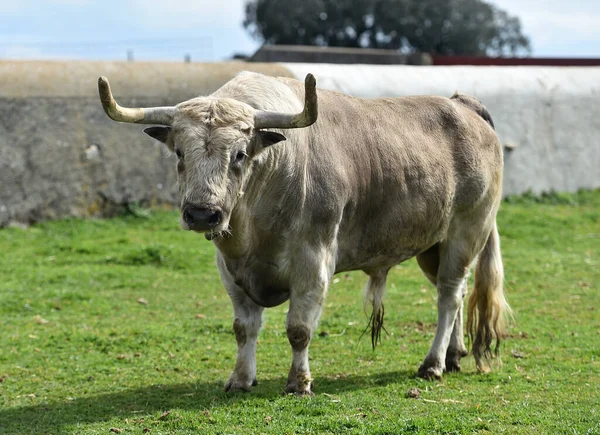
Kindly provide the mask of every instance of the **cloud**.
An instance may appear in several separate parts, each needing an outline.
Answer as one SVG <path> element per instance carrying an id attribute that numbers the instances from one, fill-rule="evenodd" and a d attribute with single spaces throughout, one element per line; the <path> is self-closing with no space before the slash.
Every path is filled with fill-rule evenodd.
<path id="1" fill-rule="evenodd" d="M 591 56 L 600 56 L 600 37 L 597 24 L 600 20 L 600 3 L 596 0 L 579 0 L 575 2 L 566 2 L 562 0 L 495 0 L 493 4 L 520 18 L 523 25 L 523 31 L 531 37 L 535 56 L 568 56 L 579 55 L 583 44 L 586 53 Z"/>

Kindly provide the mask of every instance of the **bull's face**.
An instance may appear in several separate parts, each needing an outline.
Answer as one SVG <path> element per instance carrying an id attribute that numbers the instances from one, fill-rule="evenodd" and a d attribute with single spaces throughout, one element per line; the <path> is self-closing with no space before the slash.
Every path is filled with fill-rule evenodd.
<path id="1" fill-rule="evenodd" d="M 177 107 L 178 111 L 170 127 L 152 127 L 145 130 L 148 135 L 165 143 L 170 150 L 176 154 L 178 182 L 181 200 L 181 217 L 180 222 L 183 229 L 214 235 L 228 230 L 231 213 L 242 195 L 254 162 L 265 148 L 286 139 L 282 134 L 268 131 L 254 130 L 254 109 L 235 100 L 198 98 L 181 104 Z"/>
<path id="2" fill-rule="evenodd" d="M 181 197 L 181 226 L 185 229 L 205 233 L 208 237 L 228 230 L 231 214 L 243 192 L 256 161 L 265 148 L 286 139 L 283 135 L 264 129 L 275 128 L 283 129 L 308 127 L 317 120 L 317 98 L 315 78 L 309 73 L 305 80 L 305 103 L 303 111 L 295 114 L 256 110 L 249 105 L 235 99 L 209 97 L 192 99 L 176 106 L 144 108 L 127 108 L 119 106 L 113 98 L 108 80 L 102 76 L 98 82 L 100 97 L 104 110 L 114 121 L 161 125 L 161 127 L 152 127 L 145 130 L 148 135 L 166 144 L 169 149 L 176 154 L 178 161 L 177 166 L 178 180 Z"/>

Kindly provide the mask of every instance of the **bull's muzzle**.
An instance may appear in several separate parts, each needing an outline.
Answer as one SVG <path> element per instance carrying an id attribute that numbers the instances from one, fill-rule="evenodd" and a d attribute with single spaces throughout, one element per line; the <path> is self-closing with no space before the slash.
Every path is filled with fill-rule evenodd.
<path id="1" fill-rule="evenodd" d="M 185 223 L 189 228 L 191 230 L 198 232 L 207 232 L 212 230 L 220 224 L 222 220 L 222 211 L 217 208 L 207 208 L 190 205 L 188 205 L 183 208 L 182 217 Z"/>

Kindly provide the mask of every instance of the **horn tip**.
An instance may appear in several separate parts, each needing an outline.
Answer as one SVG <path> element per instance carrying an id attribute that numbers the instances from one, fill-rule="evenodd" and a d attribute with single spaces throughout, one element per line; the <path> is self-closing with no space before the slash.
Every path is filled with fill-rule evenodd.
<path id="1" fill-rule="evenodd" d="M 309 73 L 308 73 L 305 79 L 305 86 L 316 87 L 316 79 L 313 74 Z"/>
<path id="2" fill-rule="evenodd" d="M 101 94 L 110 94 L 110 85 L 107 78 L 103 76 L 102 76 L 98 78 L 98 87 Z"/>

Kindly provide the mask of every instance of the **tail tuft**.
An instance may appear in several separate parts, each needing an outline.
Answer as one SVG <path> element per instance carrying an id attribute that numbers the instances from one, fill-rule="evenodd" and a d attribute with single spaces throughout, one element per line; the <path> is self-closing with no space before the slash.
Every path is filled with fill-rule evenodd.
<path id="1" fill-rule="evenodd" d="M 493 356 L 498 354 L 501 341 L 506 335 L 506 317 L 511 311 L 503 293 L 503 267 L 501 258 L 499 236 L 495 224 L 479 257 L 475 270 L 475 278 L 474 289 L 469 298 L 468 304 L 467 331 L 472 344 L 472 350 L 478 370 L 485 372 L 489 370 L 489 361 Z M 492 353 L 492 344 L 495 338 L 496 342 Z"/>
<path id="2" fill-rule="evenodd" d="M 385 309 L 382 301 L 384 295 L 387 270 L 385 273 L 370 276 L 365 295 L 364 306 L 366 312 L 367 308 L 367 305 L 371 305 L 372 309 L 368 324 L 361 336 L 362 337 L 368 331 L 370 331 L 372 348 L 375 349 L 376 345 L 381 343 L 381 329 L 387 333 L 387 331 L 384 326 L 384 317 Z"/>
<path id="3" fill-rule="evenodd" d="M 375 307 L 370 316 L 368 324 L 363 334 L 370 330 L 372 347 L 374 350 L 376 346 L 381 343 L 381 332 L 382 328 L 387 334 L 387 331 L 384 326 L 384 306 L 382 303 L 380 307 L 376 312 Z"/>

